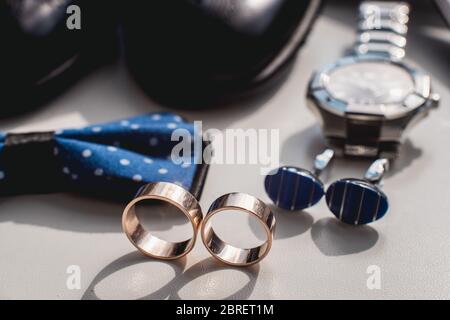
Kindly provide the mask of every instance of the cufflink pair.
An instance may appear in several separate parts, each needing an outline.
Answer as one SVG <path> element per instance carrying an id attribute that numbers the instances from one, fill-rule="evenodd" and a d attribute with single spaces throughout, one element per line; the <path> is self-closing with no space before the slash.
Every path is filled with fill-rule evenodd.
<path id="1" fill-rule="evenodd" d="M 385 159 L 378 159 L 370 166 L 363 179 L 346 178 L 338 180 L 332 183 L 325 192 L 325 187 L 319 177 L 334 157 L 334 150 L 328 149 L 316 157 L 312 171 L 290 166 L 284 166 L 273 171 L 266 176 L 265 183 L 265 189 L 268 195 L 275 205 L 283 209 L 293 211 L 306 209 L 315 205 L 325 196 L 328 208 L 342 222 L 354 225 L 364 225 L 380 219 L 385 215 L 388 209 L 388 199 L 378 186 L 385 173 L 389 168 L 389 161 Z"/>
<path id="2" fill-rule="evenodd" d="M 149 183 L 142 187 L 136 196 L 125 208 L 122 219 L 122 227 L 128 238 L 135 247 L 145 255 L 153 258 L 165 260 L 175 260 L 187 255 L 194 247 L 198 231 L 200 231 L 203 243 L 211 255 L 225 264 L 236 266 L 248 266 L 259 262 L 269 253 L 272 243 L 276 221 L 274 215 L 264 202 L 250 195 L 242 193 L 230 193 L 217 198 L 210 207 L 205 217 L 203 217 L 202 210 L 197 200 L 190 192 L 175 184 L 166 182 Z M 149 200 L 161 201 L 175 207 L 188 218 L 192 226 L 192 237 L 184 241 L 178 242 L 169 242 L 155 236 L 143 227 L 136 213 L 136 206 L 143 201 Z M 215 232 L 211 224 L 211 218 L 217 213 L 227 211 L 231 212 L 236 210 L 245 212 L 259 221 L 266 233 L 266 240 L 262 245 L 252 248 L 239 248 L 231 245 L 222 240 Z"/>

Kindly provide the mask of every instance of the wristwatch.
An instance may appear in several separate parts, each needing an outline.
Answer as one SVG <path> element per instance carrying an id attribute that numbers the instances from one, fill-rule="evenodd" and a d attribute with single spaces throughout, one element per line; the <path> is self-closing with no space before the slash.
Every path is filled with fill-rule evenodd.
<path id="1" fill-rule="evenodd" d="M 308 88 L 308 106 L 319 118 L 328 145 L 338 154 L 350 156 L 394 158 L 397 154 L 398 150 L 406 131 L 422 119 L 439 104 L 439 95 L 432 92 L 430 76 L 413 68 L 403 61 L 405 54 L 407 26 L 410 8 L 406 2 L 363 1 L 359 8 L 358 36 L 352 54 L 341 59 L 313 75 Z"/>

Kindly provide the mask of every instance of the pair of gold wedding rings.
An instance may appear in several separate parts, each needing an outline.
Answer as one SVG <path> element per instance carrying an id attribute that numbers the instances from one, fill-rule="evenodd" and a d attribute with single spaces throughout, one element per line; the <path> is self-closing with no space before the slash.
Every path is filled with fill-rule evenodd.
<path id="1" fill-rule="evenodd" d="M 123 229 L 128 238 L 135 247 L 145 255 L 153 258 L 165 260 L 173 260 L 183 257 L 193 249 L 199 229 L 204 244 L 211 255 L 224 263 L 234 266 L 247 266 L 260 262 L 268 253 L 272 245 L 275 222 L 274 215 L 264 202 L 250 195 L 242 193 L 232 193 L 224 195 L 214 201 L 204 218 L 198 201 L 190 192 L 175 184 L 165 182 L 149 183 L 142 187 L 134 199 L 128 204 L 123 213 L 122 222 Z M 136 213 L 136 207 L 141 201 L 158 200 L 174 206 L 188 218 L 192 226 L 193 232 L 191 239 L 180 242 L 169 242 L 154 236 L 142 226 Z M 257 247 L 249 248 L 239 248 L 231 245 L 222 240 L 215 232 L 211 224 L 211 218 L 216 214 L 225 211 L 243 211 L 257 218 L 263 227 L 267 236 L 265 242 Z"/>

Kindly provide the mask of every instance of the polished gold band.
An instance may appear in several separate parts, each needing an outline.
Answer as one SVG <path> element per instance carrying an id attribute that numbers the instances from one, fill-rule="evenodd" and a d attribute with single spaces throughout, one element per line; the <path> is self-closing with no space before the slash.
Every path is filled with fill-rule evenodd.
<path id="1" fill-rule="evenodd" d="M 175 184 L 165 182 L 149 183 L 142 187 L 134 199 L 128 204 L 123 213 L 122 220 L 122 226 L 125 233 L 134 246 L 145 255 L 154 258 L 166 260 L 171 260 L 180 258 L 190 252 L 194 246 L 199 226 L 202 220 L 202 212 L 197 200 L 190 192 Z M 193 231 L 193 235 L 190 239 L 180 242 L 168 242 L 151 235 L 141 224 L 136 214 L 136 205 L 143 200 L 151 200 L 151 199 L 165 202 L 176 207 L 185 214 L 191 223 Z"/>
<path id="2" fill-rule="evenodd" d="M 214 201 L 204 219 L 202 223 L 201 230 L 202 241 L 210 253 L 219 260 L 227 264 L 235 266 L 248 266 L 259 262 L 267 255 L 271 248 L 273 239 L 273 235 L 275 227 L 275 219 L 274 215 L 264 202 L 250 195 L 242 193 L 231 193 L 220 197 Z M 247 249 L 235 247 L 228 244 L 218 237 L 212 228 L 210 219 L 217 213 L 228 210 L 236 210 L 243 211 L 256 217 L 263 227 L 266 233 L 267 239 L 263 244 L 257 247 Z"/>

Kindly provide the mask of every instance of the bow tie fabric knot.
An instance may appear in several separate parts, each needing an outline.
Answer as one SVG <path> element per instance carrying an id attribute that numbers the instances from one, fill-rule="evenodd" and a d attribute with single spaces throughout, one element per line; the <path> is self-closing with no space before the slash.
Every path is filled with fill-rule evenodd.
<path id="1" fill-rule="evenodd" d="M 171 141 L 172 132 L 180 127 L 194 135 L 194 125 L 171 113 L 153 113 L 99 125 L 92 125 L 76 129 L 59 130 L 54 132 L 24 133 L 16 134 L 0 134 L 0 195 L 9 195 L 29 193 L 44 193 L 62 191 L 73 191 L 115 198 L 130 199 L 142 185 L 150 182 L 163 181 L 176 183 L 195 193 L 199 193 L 206 173 L 204 165 L 196 165 L 196 148 L 192 148 L 191 160 L 177 165 L 171 159 L 171 151 L 178 141 Z"/>

